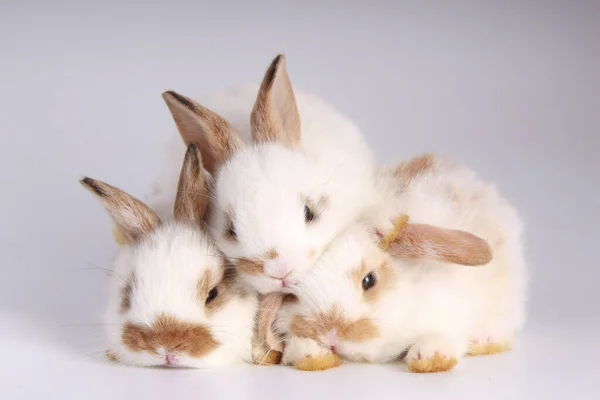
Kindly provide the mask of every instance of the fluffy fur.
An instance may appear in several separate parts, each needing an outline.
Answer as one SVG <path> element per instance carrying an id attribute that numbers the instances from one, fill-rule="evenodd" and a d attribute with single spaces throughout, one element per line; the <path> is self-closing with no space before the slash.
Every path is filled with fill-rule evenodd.
<path id="1" fill-rule="evenodd" d="M 278 56 L 271 65 L 261 85 L 242 85 L 225 91 L 204 102 L 205 107 L 173 92 L 168 92 L 165 97 L 184 142 L 198 142 L 204 156 L 216 160 L 208 170 L 214 179 L 213 205 L 208 225 L 217 245 L 234 264 L 250 261 L 256 263 L 258 274 L 241 273 L 246 282 L 261 293 L 285 291 L 314 264 L 335 236 L 357 219 L 374 199 L 374 171 L 372 153 L 359 130 L 354 124 L 316 96 L 292 91 L 283 56 Z M 178 138 L 171 146 L 164 170 L 149 201 L 161 207 L 168 204 L 167 195 L 177 185 L 173 165 L 181 156 L 184 146 Z M 309 206 L 315 217 L 311 222 L 305 222 L 305 206 Z M 235 239 L 228 234 L 231 227 L 235 230 Z"/>
<path id="2" fill-rule="evenodd" d="M 177 191 L 174 205 L 175 217 L 163 223 L 149 207 L 118 189 L 90 178 L 83 179 L 81 183 L 98 197 L 112 217 L 123 244 L 119 249 L 112 266 L 109 303 L 105 318 L 109 358 L 122 364 L 140 366 L 167 366 L 205 368 L 243 362 L 251 360 L 251 342 L 257 305 L 257 297 L 243 290 L 233 273 L 225 269 L 225 261 L 209 236 L 199 225 L 206 210 L 208 201 L 198 201 L 196 196 L 204 190 L 200 156 L 195 146 L 190 146 L 186 154 L 178 186 L 172 189 L 171 196 Z"/>
<path id="3" fill-rule="evenodd" d="M 378 245 L 377 236 L 364 226 L 357 224 L 336 239 L 314 268 L 299 281 L 295 290 L 298 301 L 285 303 L 278 314 L 275 328 L 290 335 L 293 343 L 300 343 L 293 336 L 308 337 L 312 343 L 302 351 L 293 345 L 283 356 L 284 363 L 293 364 L 305 356 L 320 356 L 332 350 L 347 360 L 377 363 L 392 361 L 408 350 L 405 358 L 412 372 L 438 372 L 450 369 L 471 349 L 473 354 L 482 354 L 481 348 L 505 349 L 525 321 L 526 288 L 528 275 L 522 247 L 522 223 L 512 206 L 501 197 L 493 186 L 481 181 L 469 170 L 434 156 L 428 155 L 382 170 L 380 178 L 381 204 L 391 220 L 405 213 L 411 221 L 385 253 Z M 375 277 L 375 286 L 365 291 L 361 285 L 361 279 L 370 273 Z M 447 252 L 446 245 L 456 246 L 456 252 Z M 459 238 L 458 242 L 445 242 L 438 239 Z M 460 261 L 465 265 L 445 261 L 445 257 Z M 491 251 L 491 257 L 478 255 Z M 314 342 L 322 349 L 315 350 Z"/>

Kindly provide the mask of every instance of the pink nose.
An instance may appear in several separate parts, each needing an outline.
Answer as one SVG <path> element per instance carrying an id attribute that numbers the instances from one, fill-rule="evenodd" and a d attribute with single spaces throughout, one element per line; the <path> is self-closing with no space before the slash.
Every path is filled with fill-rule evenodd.
<path id="1" fill-rule="evenodd" d="M 264 261 L 264 273 L 269 276 L 278 279 L 282 279 L 286 277 L 289 273 L 291 269 L 279 258 L 269 260 Z"/>

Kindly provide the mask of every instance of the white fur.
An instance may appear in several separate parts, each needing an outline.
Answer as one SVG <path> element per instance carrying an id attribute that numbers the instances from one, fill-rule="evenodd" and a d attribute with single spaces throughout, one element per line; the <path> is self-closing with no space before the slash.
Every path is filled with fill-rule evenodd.
<path id="1" fill-rule="evenodd" d="M 159 315 L 171 316 L 182 322 L 187 322 L 206 326 L 219 344 L 217 348 L 202 358 L 193 358 L 183 355 L 179 357 L 181 366 L 205 368 L 243 362 L 251 360 L 251 343 L 257 300 L 255 295 L 248 294 L 245 298 L 236 295 L 208 318 L 202 305 L 196 301 L 197 285 L 205 271 L 212 271 L 218 276 L 223 264 L 219 253 L 208 236 L 199 229 L 182 223 L 171 222 L 158 227 L 141 242 L 133 246 L 127 246 L 120 249 L 114 262 L 114 277 L 111 281 L 110 300 L 106 317 L 109 348 L 121 363 L 142 366 L 164 365 L 166 353 L 155 355 L 145 352 L 132 352 L 124 346 L 121 339 L 123 327 L 127 322 L 143 326 L 151 327 Z M 131 308 L 123 314 L 120 310 L 122 290 L 132 273 L 136 276 L 131 297 Z"/>
<path id="2" fill-rule="evenodd" d="M 300 116 L 302 137 L 299 148 L 292 151 L 276 143 L 252 145 L 250 137 L 250 114 L 258 92 L 258 85 L 242 85 L 222 92 L 200 103 L 227 119 L 245 143 L 215 175 L 213 211 L 209 220 L 209 228 L 219 248 L 233 261 L 239 258 L 256 259 L 272 248 L 279 254 L 279 274 L 284 268 L 290 282 L 297 279 L 313 265 L 333 238 L 360 216 L 374 198 L 374 171 L 372 153 L 357 127 L 327 104 L 314 95 L 296 92 L 296 98 Z M 179 136 L 171 143 L 164 170 L 149 201 L 156 207 L 169 207 L 171 203 L 164 198 L 177 186 L 178 165 L 185 149 Z M 249 284 L 262 293 L 282 290 L 282 281 L 263 275 L 257 276 L 243 275 Z M 310 224 L 304 224 L 304 204 L 307 197 L 315 203 L 326 197 L 327 203 L 322 214 Z M 234 243 L 224 237 L 226 231 L 225 210 L 235 213 L 235 228 L 238 240 Z"/>
<path id="3" fill-rule="evenodd" d="M 380 332 L 379 338 L 362 343 L 338 342 L 333 344 L 331 335 L 319 338 L 320 345 L 327 347 L 334 344 L 337 352 L 344 358 L 355 361 L 384 362 L 394 360 L 404 351 L 412 346 L 406 360 L 410 362 L 419 356 L 429 357 L 436 353 L 457 358 L 463 355 L 472 341 L 481 340 L 496 342 L 512 340 L 513 334 L 521 328 L 525 321 L 526 288 L 528 277 L 522 242 L 522 224 L 513 207 L 501 198 L 494 187 L 478 179 L 473 172 L 437 158 L 435 167 L 412 181 L 403 192 L 391 169 L 382 171 L 380 177 L 382 209 L 387 211 L 390 219 L 402 213 L 409 215 L 411 222 L 429 224 L 445 228 L 465 230 L 487 240 L 493 251 L 493 260 L 484 266 L 472 267 L 423 261 L 389 258 L 387 262 L 393 264 L 396 283 L 394 289 L 386 291 L 376 304 L 364 302 L 362 289 L 355 286 L 348 272 L 359 267 L 363 261 L 374 269 L 389 256 L 376 247 L 373 235 L 364 227 L 357 224 L 338 237 L 312 270 L 299 281 L 295 290 L 300 303 L 283 305 L 275 325 L 279 331 L 288 332 L 294 314 L 310 318 L 316 311 L 327 311 L 335 304 L 341 305 L 348 319 L 355 321 L 361 318 L 370 318 Z"/>

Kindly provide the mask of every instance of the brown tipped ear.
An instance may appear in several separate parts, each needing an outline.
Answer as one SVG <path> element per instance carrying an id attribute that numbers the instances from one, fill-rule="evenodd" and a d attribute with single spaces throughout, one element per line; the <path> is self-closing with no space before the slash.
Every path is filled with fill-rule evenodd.
<path id="1" fill-rule="evenodd" d="M 190 144 L 186 152 L 180 176 L 174 208 L 174 216 L 176 220 L 187 222 L 192 222 L 202 227 L 205 214 L 208 208 L 208 192 L 207 194 L 203 173 L 201 152 L 196 144 Z"/>
<path id="2" fill-rule="evenodd" d="M 473 234 L 459 230 L 451 230 L 423 224 L 408 224 L 405 228 L 389 246 L 387 251 L 394 257 L 420 259 L 427 259 L 468 266 L 483 266 L 492 260 L 492 251 L 487 241 Z"/>
<path id="3" fill-rule="evenodd" d="M 127 244 L 132 244 L 138 241 L 140 237 L 156 228 L 160 223 L 159 217 L 148 207 L 140 201 L 119 189 L 100 181 L 85 177 L 80 182 L 83 186 L 97 196 L 113 220 L 120 234 Z"/>
<path id="4" fill-rule="evenodd" d="M 193 143 L 197 143 L 201 152 L 206 170 L 212 174 L 242 145 L 239 137 L 234 133 L 230 124 L 223 118 L 214 112 L 200 105 L 194 101 L 173 91 L 166 91 L 162 96 L 168 107 L 184 143 L 188 146 Z"/>
<path id="5" fill-rule="evenodd" d="M 301 125 L 295 97 L 286 68 L 284 55 L 280 54 L 273 61 L 267 71 L 261 84 L 255 105 L 251 114 L 251 127 L 253 142 L 262 142 L 277 141 L 288 147 L 292 148 L 300 142 L 301 134 Z"/>

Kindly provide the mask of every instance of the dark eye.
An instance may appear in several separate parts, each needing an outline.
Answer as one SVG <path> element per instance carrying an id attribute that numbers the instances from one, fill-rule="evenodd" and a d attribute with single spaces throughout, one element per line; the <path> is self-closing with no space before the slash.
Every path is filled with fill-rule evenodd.
<path id="1" fill-rule="evenodd" d="M 304 209 L 305 222 L 308 223 L 314 220 L 315 216 L 314 214 L 308 205 L 306 205 L 305 204 Z"/>
<path id="2" fill-rule="evenodd" d="M 227 233 L 229 237 L 235 239 L 237 238 L 237 234 L 235 230 L 235 226 L 234 226 L 233 222 L 229 222 L 227 230 Z"/>
<path id="3" fill-rule="evenodd" d="M 371 272 L 364 277 L 362 283 L 362 287 L 364 291 L 367 291 L 376 285 L 376 279 L 373 273 Z"/>
<path id="4" fill-rule="evenodd" d="M 207 305 L 215 299 L 218 295 L 219 294 L 218 289 L 219 288 L 215 287 L 209 291 L 205 304 Z"/>

